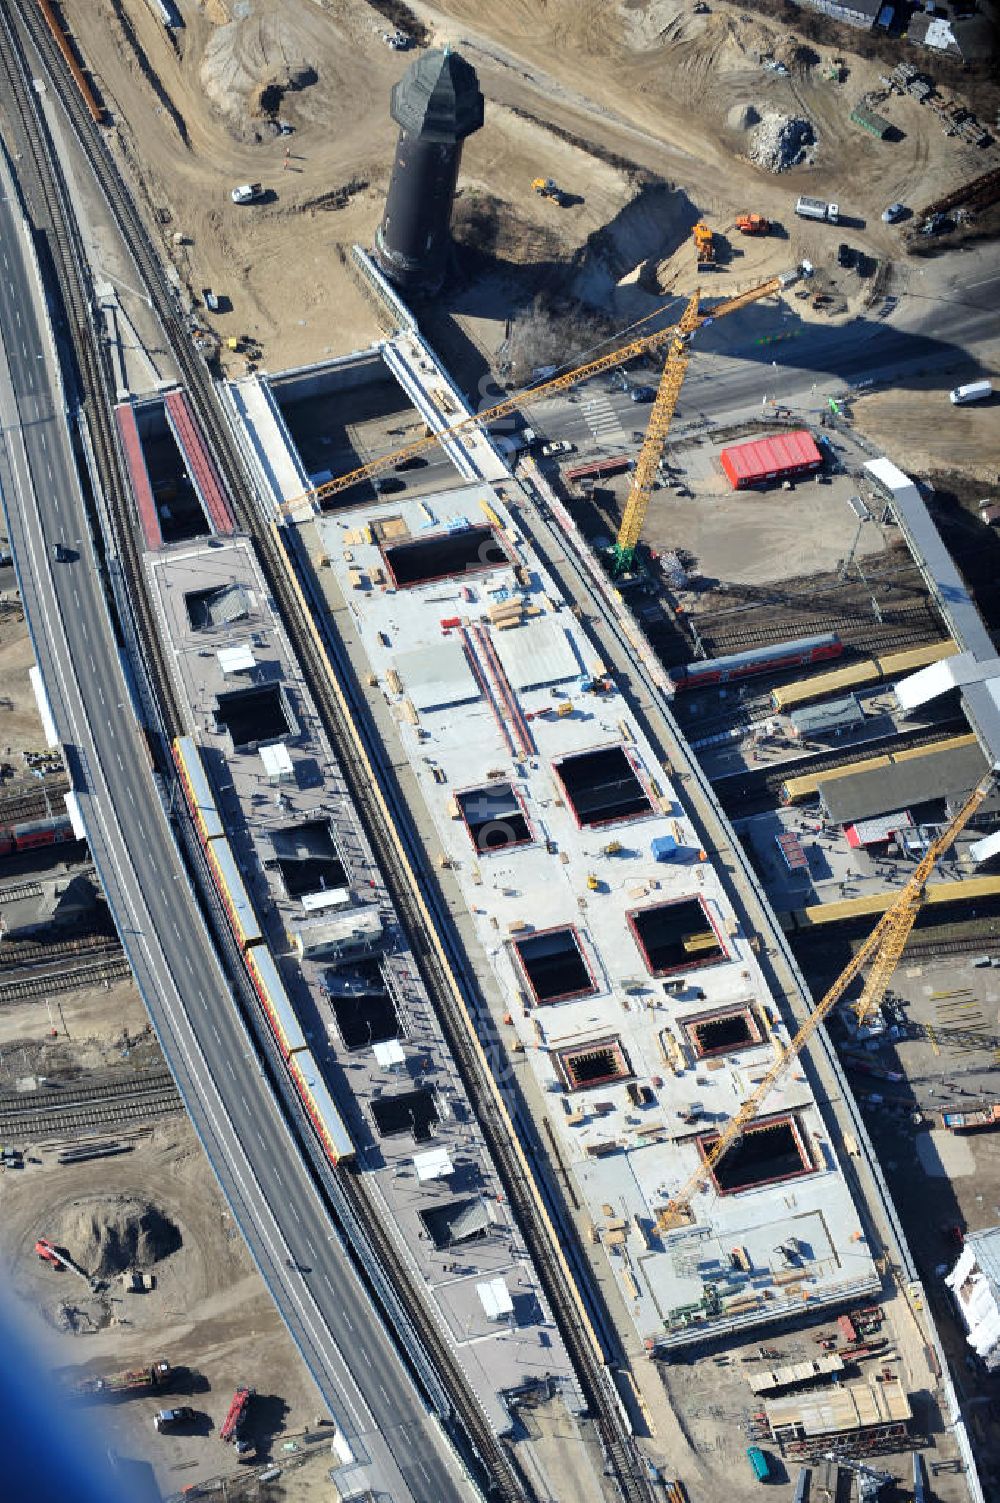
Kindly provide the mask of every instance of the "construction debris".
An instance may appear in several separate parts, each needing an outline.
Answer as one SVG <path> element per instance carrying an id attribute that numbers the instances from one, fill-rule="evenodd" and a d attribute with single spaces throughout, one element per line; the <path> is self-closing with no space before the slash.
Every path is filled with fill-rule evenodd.
<path id="1" fill-rule="evenodd" d="M 748 153 L 750 161 L 775 174 L 812 159 L 812 150 L 816 144 L 815 134 L 810 121 L 799 117 L 789 117 L 773 111 L 766 111 L 751 135 Z"/>

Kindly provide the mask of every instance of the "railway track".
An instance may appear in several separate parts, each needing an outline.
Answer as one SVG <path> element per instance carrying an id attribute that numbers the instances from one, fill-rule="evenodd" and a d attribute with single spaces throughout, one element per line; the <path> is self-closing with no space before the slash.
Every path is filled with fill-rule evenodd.
<path id="1" fill-rule="evenodd" d="M 25 976 L 0 984 L 0 1006 L 49 997 L 69 991 L 100 986 L 131 977 L 131 967 L 123 954 L 119 956 Z"/>
<path id="2" fill-rule="evenodd" d="M 892 751 L 900 751 L 943 739 L 951 732 L 961 727 L 963 723 L 959 716 L 907 733 L 894 733 L 838 752 L 834 751 L 783 763 L 772 768 L 754 769 L 744 774 L 718 780 L 714 785 L 717 797 L 726 809 L 733 807 L 733 812 L 743 816 L 751 811 L 746 805 L 747 798 L 756 795 L 773 797 L 786 780 L 813 773 L 828 771 Z"/>
<path id="3" fill-rule="evenodd" d="M 37 818 L 46 818 L 52 811 L 52 803 L 61 800 L 70 787 L 66 779 L 57 779 L 16 794 L 9 794 L 0 798 L 0 827 Z M 2 32 L 0 32 L 0 57 L 2 57 Z"/>
<path id="4" fill-rule="evenodd" d="M 0 905 L 40 897 L 42 892 L 41 885 L 34 881 L 27 881 L 0 888 Z"/>
<path id="5" fill-rule="evenodd" d="M 116 1082 L 95 1083 L 85 1087 L 49 1088 L 39 1092 L 0 1095 L 0 1139 L 7 1142 L 35 1141 L 52 1136 L 68 1136 L 91 1130 L 146 1122 L 183 1110 L 183 1103 L 168 1072 Z"/>
<path id="6" fill-rule="evenodd" d="M 126 578 L 141 581 L 141 566 L 129 489 L 119 455 L 111 413 L 115 389 L 89 295 L 89 265 L 63 173 L 49 137 L 33 107 L 32 70 L 8 6 L 0 7 L 0 70 L 6 75 L 5 104 L 13 127 L 22 140 L 17 177 L 29 201 L 33 226 L 48 244 L 74 356 L 82 410 L 110 516 L 118 563 Z M 145 589 L 132 590 L 133 625 L 146 663 L 153 666 L 151 677 L 158 686 L 164 723 L 172 731 L 180 726 L 179 713 Z M 70 89 L 78 104 L 74 86 L 58 87 L 62 62 L 38 8 L 23 3 L 19 8 L 22 23 L 46 65 L 64 106 Z M 96 517 L 91 528 L 96 545 L 104 533 Z M 114 606 L 115 591 L 107 590 L 109 601 Z M 64 781 L 58 786 L 63 793 L 70 785 Z"/>
<path id="7" fill-rule="evenodd" d="M 5 940 L 0 949 L 0 972 L 22 971 L 51 963 L 65 961 L 74 962 L 99 955 L 116 956 L 121 954 L 121 947 L 116 937 L 101 934 L 51 943 L 29 941 Z"/>
<path id="8" fill-rule="evenodd" d="M 626 1503 L 648 1503 L 652 1495 L 645 1468 L 634 1447 L 609 1375 L 595 1353 L 562 1262 L 561 1249 L 549 1240 L 539 1215 L 527 1169 L 496 1108 L 493 1082 L 474 1040 L 407 866 L 372 787 L 370 763 L 355 750 L 355 729 L 346 705 L 329 682 L 327 663 L 292 577 L 292 567 L 264 522 L 207 370 L 191 343 L 189 332 L 134 201 L 72 85 L 68 84 L 50 36 L 34 7 L 18 0 L 19 16 L 41 58 L 139 270 L 231 498 L 239 526 L 255 539 L 261 564 L 300 661 L 411 944 L 531 1252 L 592 1411 L 609 1462 Z M 506 1452 L 489 1427 L 452 1354 L 416 1296 L 410 1305 L 413 1320 L 455 1399 L 462 1422 L 486 1468 L 498 1498 L 519 1503 L 526 1495 Z M 172 731 L 178 727 L 177 709 L 145 595 L 127 493 L 123 487 L 107 408 L 101 412 L 101 461 L 118 480 L 113 510 L 127 574 L 134 583 L 140 640 L 164 697 L 164 723 Z M 344 1176 L 364 1215 L 365 1228 L 399 1277 L 400 1292 L 410 1290 L 408 1277 L 380 1230 L 378 1214 L 367 1199 L 362 1179 Z M 96 392 L 100 387 L 99 353 L 84 332 L 88 313 L 74 293 L 73 317 Z M 435 883 L 421 852 L 409 852 L 419 878 L 432 891 Z M 0 41 L 0 59 L 7 65 L 4 47 L 10 32 Z M 39 153 L 39 175 L 44 177 L 44 164 Z"/>

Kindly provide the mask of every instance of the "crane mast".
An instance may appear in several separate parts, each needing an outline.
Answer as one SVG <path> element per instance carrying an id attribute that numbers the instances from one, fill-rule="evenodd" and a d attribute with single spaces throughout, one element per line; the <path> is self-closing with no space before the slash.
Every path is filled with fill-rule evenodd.
<path id="1" fill-rule="evenodd" d="M 657 1229 L 662 1232 L 682 1223 L 689 1216 L 692 1198 L 708 1179 L 715 1165 L 742 1135 L 745 1128 L 754 1120 L 773 1087 L 779 1082 L 866 963 L 872 961 L 871 969 L 855 1009 L 859 1022 L 864 1022 L 879 1004 L 915 922 L 931 872 L 990 793 L 997 771 L 991 768 L 937 839 L 933 842 L 898 896 L 894 899 L 872 931 L 797 1032 L 788 1047 L 772 1065 L 719 1134 L 697 1169 L 657 1216 Z"/>
<path id="2" fill-rule="evenodd" d="M 644 523 L 657 471 L 685 377 L 690 356 L 690 337 L 699 325 L 699 291 L 690 300 L 679 323 L 674 330 L 627 500 L 615 546 L 613 567 L 616 574 L 629 572 Z"/>

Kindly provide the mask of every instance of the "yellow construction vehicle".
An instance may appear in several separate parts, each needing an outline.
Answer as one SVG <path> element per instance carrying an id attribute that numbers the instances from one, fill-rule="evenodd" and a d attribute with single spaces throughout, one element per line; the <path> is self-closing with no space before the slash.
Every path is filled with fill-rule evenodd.
<path id="1" fill-rule="evenodd" d="M 715 249 L 713 232 L 705 222 L 699 222 L 694 225 L 692 232 L 696 250 L 697 263 L 699 268 L 710 267 L 715 264 Z"/>
<path id="2" fill-rule="evenodd" d="M 552 179 L 537 177 L 532 182 L 532 189 L 539 196 L 561 205 L 563 200 L 563 193 Z"/>
<path id="3" fill-rule="evenodd" d="M 662 1233 L 693 1219 L 691 1208 L 693 1197 L 708 1180 L 715 1165 L 733 1147 L 762 1108 L 768 1095 L 792 1064 L 868 961 L 872 963 L 860 996 L 853 1009 L 862 1024 L 879 1005 L 917 917 L 929 877 L 940 857 L 948 850 L 993 787 L 997 769 L 992 769 L 980 782 L 940 836 L 931 844 L 907 883 L 784 1050 L 779 1054 L 756 1086 L 719 1133 L 696 1170 L 657 1215 L 657 1230 Z"/>

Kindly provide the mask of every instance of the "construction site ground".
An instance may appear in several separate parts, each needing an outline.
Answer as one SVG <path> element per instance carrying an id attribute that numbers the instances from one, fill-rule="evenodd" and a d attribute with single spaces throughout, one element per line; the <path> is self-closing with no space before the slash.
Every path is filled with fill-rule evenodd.
<path id="1" fill-rule="evenodd" d="M 865 1052 L 874 1066 L 902 1073 L 903 1079 L 892 1083 L 855 1070 L 849 1074 L 888 1182 L 931 1307 L 969 1428 L 987 1498 L 996 1496 L 1000 1487 L 1000 1436 L 996 1387 L 974 1362 L 942 1278 L 956 1262 L 960 1248 L 956 1230 L 965 1233 L 995 1226 L 1000 1218 L 1000 1134 L 996 1130 L 955 1134 L 941 1127 L 940 1112 L 973 1108 L 1000 1098 L 997 1073 L 1000 1045 L 1000 971 L 973 965 L 973 951 L 966 956 L 908 964 L 905 957 L 890 983 L 892 992 L 900 998 L 916 1036 L 895 1042 L 885 1037 Z M 826 987 L 843 957 L 802 949 L 801 956 L 817 996 Z M 933 1487 L 945 1498 L 945 1477 L 937 1477 Z"/>
<path id="2" fill-rule="evenodd" d="M 936 372 L 933 377 L 915 378 L 906 389 L 891 388 L 857 399 L 854 404 L 854 423 L 859 432 L 891 454 L 904 456 L 907 469 L 922 475 L 937 469 L 954 470 L 979 483 L 983 498 L 995 500 L 1000 496 L 1000 450 L 997 437 L 1000 396 L 978 404 L 956 405 L 950 402 L 944 376 Z M 1000 392 L 1000 362 L 986 368 L 967 363 L 955 365 L 947 379 L 953 386 L 992 376 L 995 391 Z"/>
<path id="3" fill-rule="evenodd" d="M 193 1131 L 184 1115 L 178 1113 L 151 1129 L 124 1134 L 133 1149 L 120 1157 L 58 1165 L 53 1144 L 33 1145 L 23 1170 L 8 1169 L 0 1180 L 0 1253 L 32 1343 L 48 1367 L 65 1377 L 110 1373 L 164 1358 L 181 1370 L 166 1388 L 87 1410 L 88 1422 L 100 1422 L 105 1439 L 123 1457 L 147 1464 L 162 1495 L 233 1469 L 234 1457 L 216 1436 L 237 1383 L 246 1383 L 258 1390 L 251 1423 L 262 1457 L 281 1462 L 285 1441 L 315 1424 L 323 1406 L 226 1209 Z M 35 1258 L 34 1240 L 47 1235 L 61 1245 L 53 1226 L 71 1226 L 82 1213 L 111 1219 L 123 1198 L 140 1207 L 155 1207 L 179 1230 L 181 1246 L 143 1271 L 156 1275 L 152 1292 L 125 1295 L 117 1279 L 110 1279 L 106 1295 L 93 1296 L 83 1282 Z M 158 1434 L 151 1423 L 156 1409 L 174 1404 L 191 1404 L 199 1419 L 183 1432 Z"/>
<path id="4" fill-rule="evenodd" d="M 719 236 L 719 284 L 732 289 L 808 256 L 819 265 L 832 262 L 836 229 L 794 219 L 793 204 L 799 192 L 840 200 L 854 244 L 876 260 L 900 255 L 901 231 L 880 222 L 885 204 L 908 196 L 915 182 L 928 200 L 988 165 L 985 154 L 944 136 L 936 118 L 907 96 L 885 106 L 902 139 L 878 143 L 848 121 L 851 106 L 877 83 L 881 64 L 850 56 L 851 32 L 838 50 L 849 66 L 844 83 L 826 80 L 833 48 L 816 48 L 810 66 L 794 60 L 795 36 L 721 3 L 702 16 L 674 0 L 618 8 L 596 0 L 555 0 L 542 9 L 527 0 L 504 0 L 486 10 L 474 0 L 453 0 L 441 6 L 411 5 L 433 41 L 450 40 L 476 66 L 487 101 L 487 127 L 467 142 L 461 179 L 466 210 L 478 194 L 495 227 L 457 304 L 474 340 L 494 348 L 514 299 L 526 300 L 540 284 L 566 286 L 565 264 L 573 259 L 577 285 L 616 312 L 615 289 L 645 269 L 662 285 L 689 291 L 696 278 L 689 228 L 702 213 Z M 183 29 L 167 34 L 144 0 L 66 0 L 67 19 L 115 121 L 112 147 L 140 184 L 167 251 L 197 298 L 207 286 L 231 299 L 231 311 L 206 318 L 222 337 L 246 333 L 260 341 L 270 370 L 354 349 L 378 334 L 373 314 L 342 263 L 337 247 L 370 243 L 381 211 L 396 131 L 387 109 L 389 89 L 413 56 L 386 47 L 384 17 L 362 0 L 339 6 L 296 0 L 185 0 Z M 818 139 L 814 163 L 775 176 L 746 162 L 746 133 L 728 122 L 732 107 L 748 103 L 811 119 Z M 735 215 L 749 207 L 784 227 L 781 236 L 733 241 Z M 243 181 L 262 181 L 270 201 L 241 208 L 230 203 L 230 188 Z M 531 193 L 530 182 L 539 174 L 552 177 L 573 201 L 564 209 Z M 293 131 L 281 136 L 261 106 L 262 89 L 278 82 L 265 101 Z M 866 287 L 857 277 L 844 300 L 845 315 L 863 304 Z M 762 65 L 788 58 L 786 77 Z M 665 180 L 679 191 L 656 191 Z"/>

